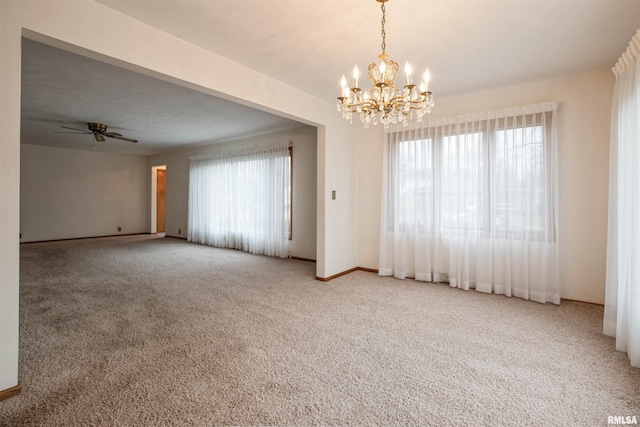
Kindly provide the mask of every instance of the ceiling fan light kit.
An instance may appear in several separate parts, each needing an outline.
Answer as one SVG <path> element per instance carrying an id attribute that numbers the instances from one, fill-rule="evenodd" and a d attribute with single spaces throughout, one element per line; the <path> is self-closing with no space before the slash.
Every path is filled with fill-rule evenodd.
<path id="1" fill-rule="evenodd" d="M 425 114 L 430 113 L 434 104 L 433 95 L 428 89 L 430 73 L 427 68 L 419 87 L 412 83 L 412 66 L 407 62 L 405 66 L 406 85 L 397 89 L 395 85 L 399 69 L 398 64 L 390 59 L 386 53 L 386 37 L 385 28 L 386 16 L 385 3 L 389 0 L 374 0 L 381 3 L 382 16 L 381 27 L 382 45 L 381 43 L 382 53 L 378 56 L 380 63 L 372 62 L 368 68 L 368 76 L 372 85 L 371 89 L 364 90 L 359 87 L 359 72 L 357 64 L 353 71 L 353 83 L 350 88 L 344 75 L 341 80 L 341 96 L 338 97 L 337 108 L 344 118 L 352 122 L 354 113 L 359 114 L 360 118 L 366 129 L 371 124 L 375 125 L 379 122 L 383 123 L 386 129 L 391 124 L 401 123 L 406 127 L 415 114 L 416 121 L 420 122 Z"/>

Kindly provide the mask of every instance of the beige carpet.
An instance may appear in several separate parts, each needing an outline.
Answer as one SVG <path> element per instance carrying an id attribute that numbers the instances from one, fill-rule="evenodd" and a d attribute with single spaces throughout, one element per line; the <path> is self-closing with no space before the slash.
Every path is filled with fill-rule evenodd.
<path id="1" fill-rule="evenodd" d="M 640 416 L 640 370 L 631 367 L 625 355 L 614 351 L 614 340 L 601 334 L 602 307 L 568 302 L 555 306 L 453 289 L 440 285 L 384 278 L 360 271 L 326 283 L 315 281 L 314 263 L 256 256 L 232 250 L 217 249 L 168 238 L 131 236 L 23 245 L 21 249 L 21 293 L 20 378 L 23 394 L 0 402 L 0 426 L 145 425 L 282 425 L 605 426 L 609 416 Z"/>

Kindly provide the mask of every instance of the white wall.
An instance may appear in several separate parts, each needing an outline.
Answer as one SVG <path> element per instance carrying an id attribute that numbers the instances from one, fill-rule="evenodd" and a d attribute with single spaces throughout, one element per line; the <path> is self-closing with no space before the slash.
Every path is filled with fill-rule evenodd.
<path id="1" fill-rule="evenodd" d="M 317 224 L 316 205 L 317 173 L 316 169 L 317 157 L 317 130 L 307 125 L 295 129 L 210 145 L 167 153 L 149 157 L 148 168 L 149 176 L 153 167 L 167 165 L 166 214 L 166 232 L 168 236 L 186 238 L 188 221 L 189 157 L 223 151 L 229 151 L 256 146 L 293 142 L 293 238 L 291 244 L 291 256 L 316 260 L 316 228 Z"/>
<path id="2" fill-rule="evenodd" d="M 0 136 L 0 391 L 16 386 L 18 382 L 18 336 L 19 318 L 18 314 L 19 294 L 18 282 L 19 278 L 19 208 L 20 108 L 20 76 L 21 54 L 20 26 L 17 20 L 12 19 L 13 9 L 3 2 L 0 17 L 0 50 L 2 58 L 0 62 L 0 128 L 2 132 Z"/>
<path id="3" fill-rule="evenodd" d="M 72 238 L 141 233 L 148 232 L 148 207 L 147 188 L 150 177 L 146 172 L 147 161 L 145 156 L 123 155 L 22 144 L 20 162 L 21 187 L 20 192 L 20 224 L 21 242 L 41 241 Z"/>
<path id="4" fill-rule="evenodd" d="M 561 298 L 604 304 L 606 257 L 609 139 L 611 104 L 615 78 L 609 69 L 548 81 L 437 101 L 431 117 L 436 118 L 531 104 L 553 100 L 559 101 L 558 126 L 559 148 L 559 211 Z M 358 145 L 359 161 L 358 183 L 359 205 L 359 266 L 377 269 L 379 240 L 382 149 L 382 128 L 360 132 Z"/>
<path id="5" fill-rule="evenodd" d="M 299 129 L 299 133 L 291 135 L 290 141 L 293 141 L 293 176 L 292 191 L 293 205 L 292 242 L 291 255 L 296 257 L 315 260 L 317 245 L 317 129 L 307 127 Z"/>

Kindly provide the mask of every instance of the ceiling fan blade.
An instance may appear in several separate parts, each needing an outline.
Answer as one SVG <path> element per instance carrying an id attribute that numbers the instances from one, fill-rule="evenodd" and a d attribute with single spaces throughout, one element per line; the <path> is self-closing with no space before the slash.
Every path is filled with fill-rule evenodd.
<path id="1" fill-rule="evenodd" d="M 105 138 L 100 134 L 96 132 L 94 132 L 94 136 L 96 141 L 102 142 L 105 141 Z"/>
<path id="2" fill-rule="evenodd" d="M 93 132 L 78 132 L 60 131 L 55 131 L 52 133 L 67 134 L 90 134 Z"/>
<path id="3" fill-rule="evenodd" d="M 60 127 L 67 129 L 73 130 L 81 132 L 88 134 L 92 133 L 91 132 L 86 130 L 87 129 L 78 129 L 70 127 L 64 126 L 61 125 Z M 61 133 L 63 132 L 59 132 L 57 133 Z"/>
<path id="4" fill-rule="evenodd" d="M 133 139 L 127 138 L 121 136 L 117 136 L 112 133 L 110 134 L 105 133 L 105 136 L 116 139 L 129 142 L 136 143 L 139 141 Z"/>
<path id="5" fill-rule="evenodd" d="M 118 137 L 122 137 L 122 134 L 120 134 L 116 132 L 104 132 L 103 135 L 113 138 Z"/>

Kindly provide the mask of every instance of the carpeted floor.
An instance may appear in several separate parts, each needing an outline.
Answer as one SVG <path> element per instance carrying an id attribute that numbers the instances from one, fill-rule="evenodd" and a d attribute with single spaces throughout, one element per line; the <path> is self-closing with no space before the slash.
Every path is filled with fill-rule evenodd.
<path id="1" fill-rule="evenodd" d="M 263 257 L 153 236 L 130 236 L 22 245 L 21 254 L 20 395 L 0 402 L 0 426 L 147 425 L 296 425 L 607 426 L 608 416 L 637 416 L 640 423 L 640 370 L 631 367 L 625 355 L 615 351 L 614 340 L 601 334 L 602 306 L 569 302 L 554 306 L 453 289 L 446 286 L 385 278 L 359 271 L 326 283 L 316 281 L 314 263 Z"/>

